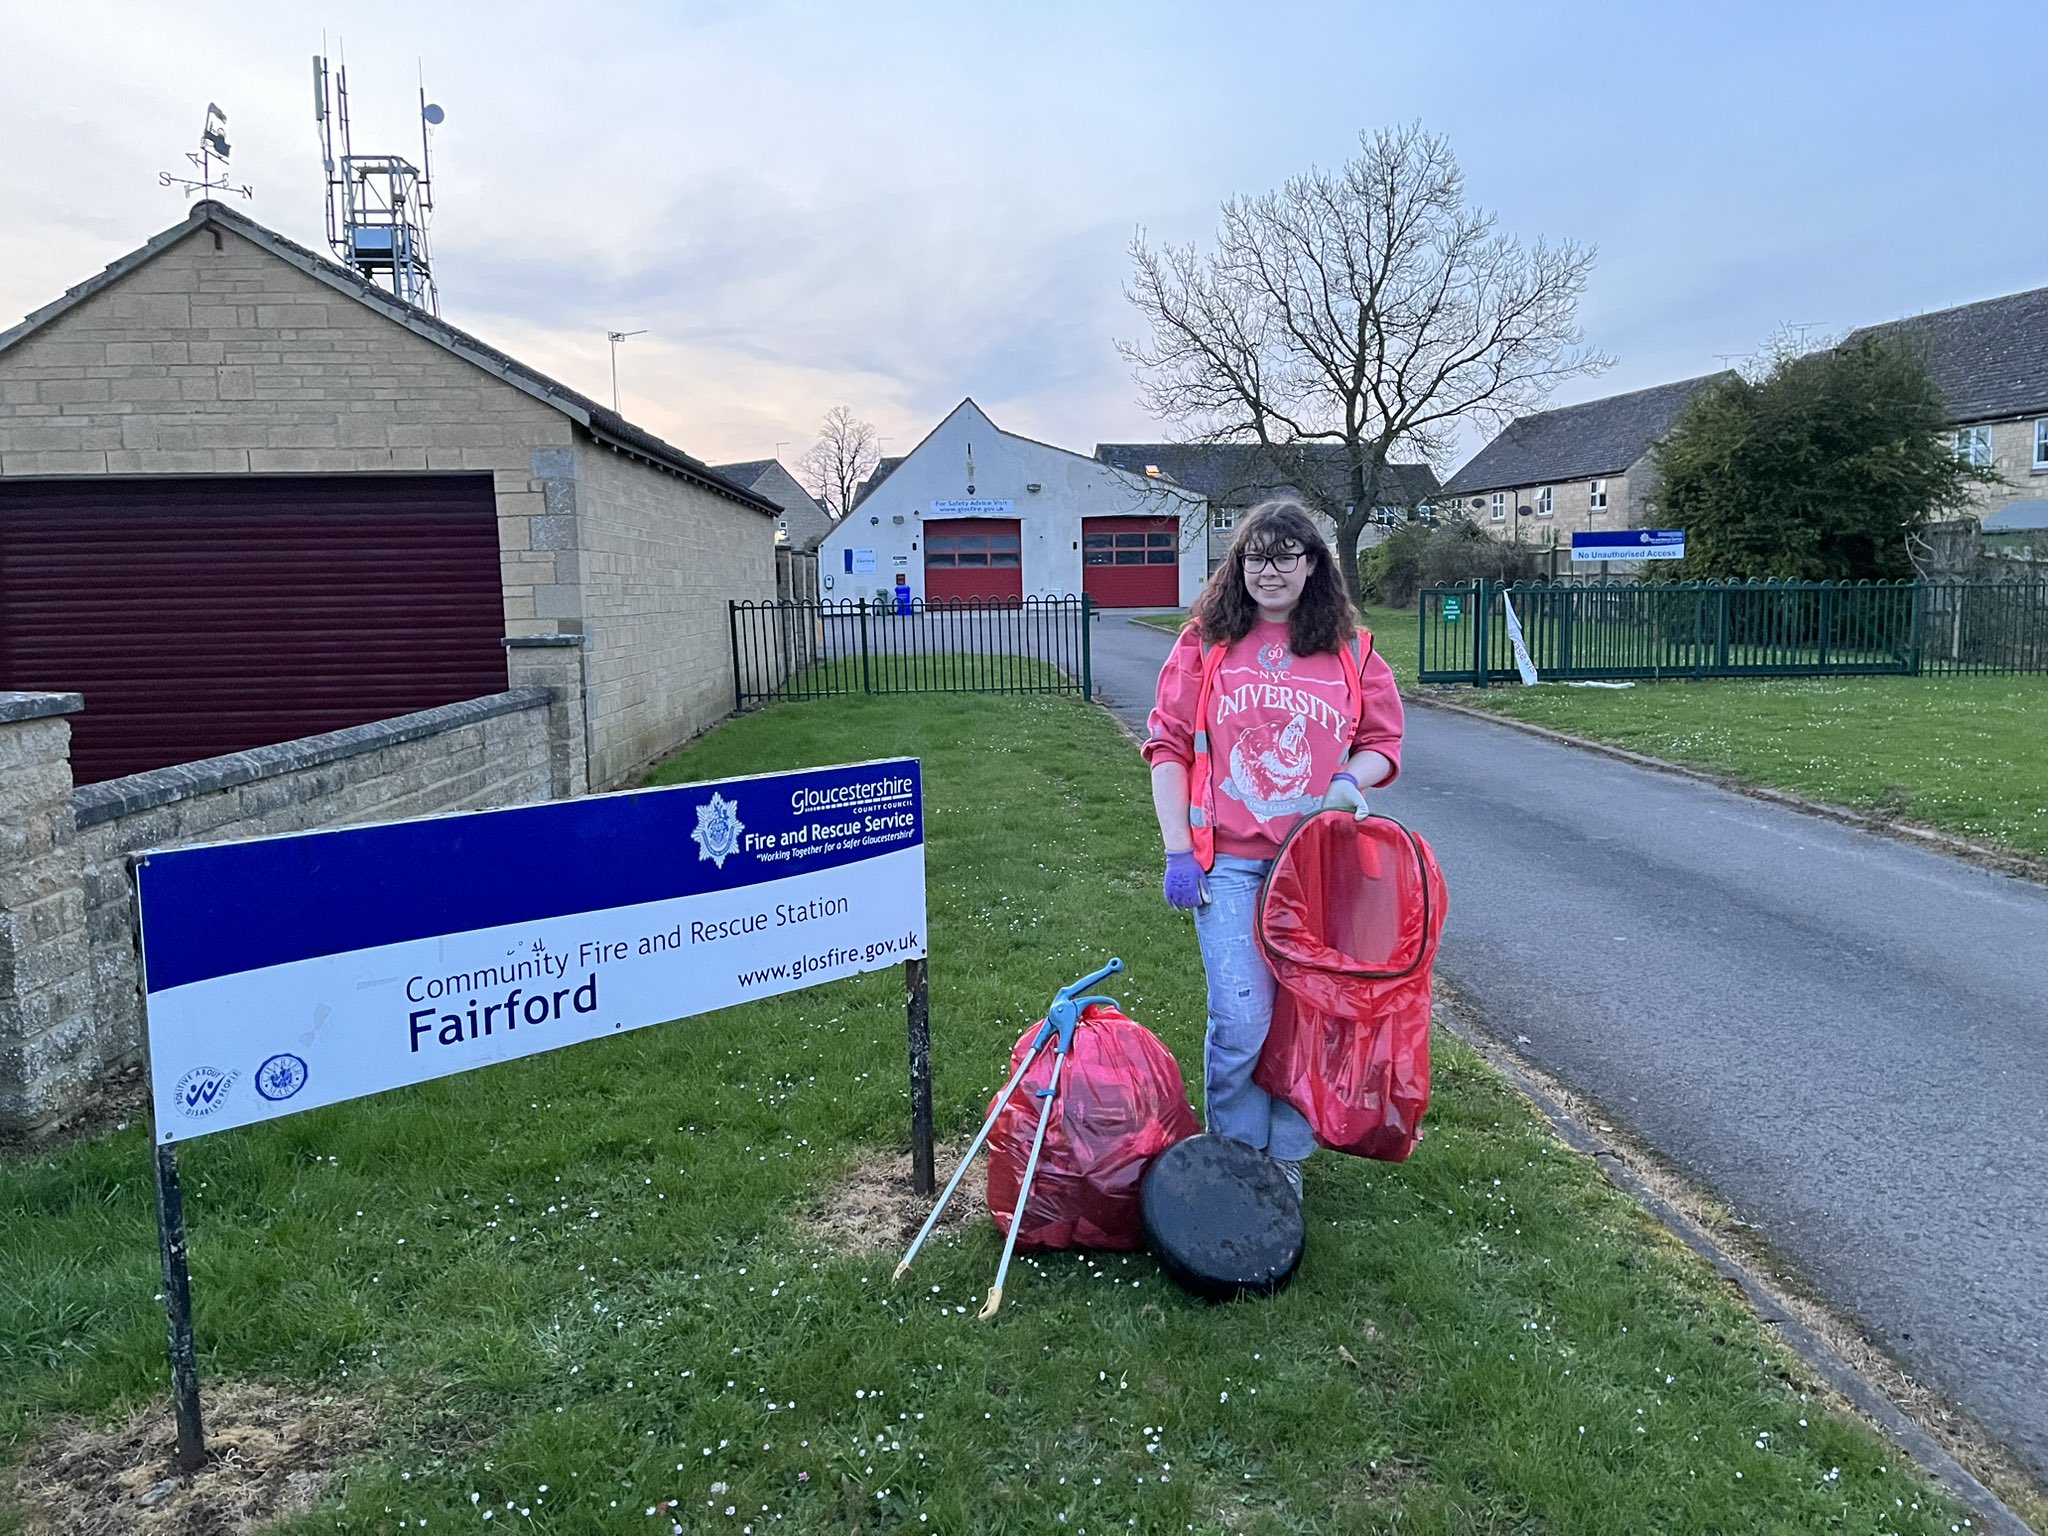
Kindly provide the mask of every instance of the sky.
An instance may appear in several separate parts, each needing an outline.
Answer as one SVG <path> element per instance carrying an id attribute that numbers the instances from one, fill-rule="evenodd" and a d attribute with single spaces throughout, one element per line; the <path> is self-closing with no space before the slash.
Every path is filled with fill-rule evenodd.
<path id="1" fill-rule="evenodd" d="M 1647 3 L 1095 4 L 701 3 L 156 3 L 0 1 L 0 330 L 181 219 L 188 204 L 157 173 L 184 169 L 209 101 L 226 110 L 243 212 L 305 245 L 324 247 L 324 185 L 311 103 L 311 56 L 346 59 L 357 152 L 418 153 L 420 83 L 447 115 L 433 135 L 433 252 L 444 317 L 598 400 L 611 398 L 607 330 L 645 330 L 618 348 L 624 414 L 709 463 L 802 454 L 830 407 L 848 404 L 902 454 L 970 394 L 1005 429 L 1073 448 L 1175 435 L 1147 413 L 1115 343 L 1142 334 L 1123 292 L 1132 238 L 1206 244 L 1223 200 L 1356 155 L 1361 131 L 1419 120 L 1455 149 L 1468 197 L 1514 236 L 1584 242 L 1599 252 L 1579 311 L 1586 342 L 1615 360 L 1607 373 L 1562 387 L 1556 405 L 1698 375 L 1750 357 L 1786 325 L 1812 336 L 2048 284 L 2037 5 L 2017 3 Z"/>

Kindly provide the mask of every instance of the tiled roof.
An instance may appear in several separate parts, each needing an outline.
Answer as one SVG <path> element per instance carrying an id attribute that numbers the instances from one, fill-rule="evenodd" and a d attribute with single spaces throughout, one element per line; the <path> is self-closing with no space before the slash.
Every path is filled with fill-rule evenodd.
<path id="1" fill-rule="evenodd" d="M 1260 444 L 1163 443 L 1097 443 L 1094 457 L 1112 466 L 1141 476 L 1156 468 L 1160 476 L 1223 506 L 1242 506 L 1297 490 L 1290 478 L 1273 467 Z M 1439 488 L 1434 472 L 1424 464 L 1388 464 L 1377 500 L 1381 506 L 1411 507 L 1429 499 Z M 1334 503 L 1348 501 L 1348 457 L 1342 445 L 1307 445 L 1301 450 L 1316 474 L 1320 488 Z"/>
<path id="2" fill-rule="evenodd" d="M 852 505 L 857 506 L 883 482 L 909 455 L 881 458 L 869 476 L 856 487 Z"/>
<path id="3" fill-rule="evenodd" d="M 1524 416 L 1509 424 L 1471 460 L 1451 476 L 1442 489 L 1449 496 L 1468 496 L 1477 492 L 1561 483 L 1623 472 L 1666 433 L 1683 407 L 1700 389 L 1733 373 L 1723 372 Z"/>
<path id="4" fill-rule="evenodd" d="M 713 466 L 715 472 L 776 503 L 783 511 L 782 525 L 787 529 L 787 543 L 797 549 L 814 550 L 837 524 L 829 513 L 778 459 L 760 460 Z"/>
<path id="5" fill-rule="evenodd" d="M 1859 329 L 1845 339 L 1845 346 L 1867 337 L 1907 341 L 1922 350 L 1929 373 L 1947 401 L 1951 417 L 1960 423 L 2038 414 L 2048 410 L 2048 288 L 2041 288 Z"/>
<path id="6" fill-rule="evenodd" d="M 405 302 L 348 269 L 217 202 L 202 200 L 194 205 L 185 221 L 162 233 L 0 334 L 1 353 L 162 251 L 212 222 L 261 246 L 327 286 L 358 301 L 569 416 L 602 443 L 627 450 L 765 514 L 780 513 L 774 503 L 724 479 L 700 461 L 612 411 L 430 313 Z"/>

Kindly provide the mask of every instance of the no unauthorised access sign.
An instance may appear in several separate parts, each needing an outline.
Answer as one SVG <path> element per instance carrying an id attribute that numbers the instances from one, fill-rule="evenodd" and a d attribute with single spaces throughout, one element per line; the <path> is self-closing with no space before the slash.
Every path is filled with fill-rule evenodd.
<path id="1" fill-rule="evenodd" d="M 163 1145 L 917 959 L 927 955 L 921 772 L 916 759 L 891 760 L 143 854 L 134 861 L 157 1141 Z"/>
<path id="2" fill-rule="evenodd" d="M 1608 532 L 1576 532 L 1572 534 L 1571 557 L 1573 562 L 1678 560 L 1685 557 L 1685 530 L 1634 529 Z"/>

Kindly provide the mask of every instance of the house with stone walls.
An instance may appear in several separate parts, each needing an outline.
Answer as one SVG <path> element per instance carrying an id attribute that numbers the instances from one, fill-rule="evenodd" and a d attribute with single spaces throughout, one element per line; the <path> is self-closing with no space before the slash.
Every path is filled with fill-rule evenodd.
<path id="1" fill-rule="evenodd" d="M 1260 444 L 1158 442 L 1154 443 L 1097 443 L 1093 456 L 1115 467 L 1188 489 L 1208 501 L 1206 552 L 1208 569 L 1213 572 L 1227 553 L 1239 518 L 1259 502 L 1302 494 L 1289 475 L 1276 468 Z M 1374 517 L 1359 545 L 1367 548 L 1388 530 L 1428 509 L 1439 488 L 1434 472 L 1427 464 L 1393 463 L 1385 466 L 1375 499 Z M 1302 445 L 1300 453 L 1317 480 L 1317 487 L 1332 504 L 1350 506 L 1348 450 L 1337 444 Z M 1334 545 L 1336 529 L 1325 519 L 1319 519 Z"/>
<path id="2" fill-rule="evenodd" d="M 831 514 L 777 458 L 711 466 L 724 478 L 770 499 L 783 510 L 776 526 L 776 541 L 779 546 L 813 553 L 836 524 Z"/>
<path id="3" fill-rule="evenodd" d="M 561 642 L 577 658 L 589 783 L 615 785 L 724 715 L 733 693 L 725 601 L 775 597 L 775 530 L 786 509 L 599 404 L 231 209 L 203 200 L 181 221 L 0 335 L 0 690 L 78 693 L 84 707 L 70 718 L 73 773 L 82 784 L 359 725 L 506 689 L 508 640 Z"/>
<path id="4" fill-rule="evenodd" d="M 2019 505 L 2048 499 L 2048 288 L 2040 288 L 1859 329 L 1843 340 L 1846 347 L 1868 338 L 1901 344 L 1919 356 L 1945 399 L 1953 424 L 1953 448 L 1957 458 L 1996 471 L 1998 480 L 1974 486 L 1972 512 L 1986 521 L 1987 533 L 2016 532 L 2033 514 Z M 1992 528 L 1989 523 L 2010 509 L 2013 515 Z"/>
<path id="5" fill-rule="evenodd" d="M 1438 514 L 1463 516 L 1500 538 L 1545 547 L 1569 547 L 1572 532 L 1620 530 L 1640 525 L 1656 482 L 1652 452 L 1693 396 L 1718 379 L 1734 377 L 1726 371 L 1518 417 L 1446 481 L 1435 503 Z"/>

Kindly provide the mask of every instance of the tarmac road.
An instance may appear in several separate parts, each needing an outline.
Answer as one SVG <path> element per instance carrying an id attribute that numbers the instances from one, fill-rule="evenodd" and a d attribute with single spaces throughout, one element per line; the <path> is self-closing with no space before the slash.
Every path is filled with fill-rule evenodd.
<path id="1" fill-rule="evenodd" d="M 1726 1202 L 1819 1291 L 1925 1382 L 1950 1395 L 2048 1484 L 2048 889 L 1712 787 L 1552 744 L 1504 727 L 1411 707 L 1402 780 L 1373 803 L 1422 831 L 1438 851 L 1451 896 L 1438 967 L 1504 1042 L 1625 1124 Z M 1106 703 L 1139 734 L 1170 636 L 1110 615 L 1094 635 L 1095 676 Z"/>

